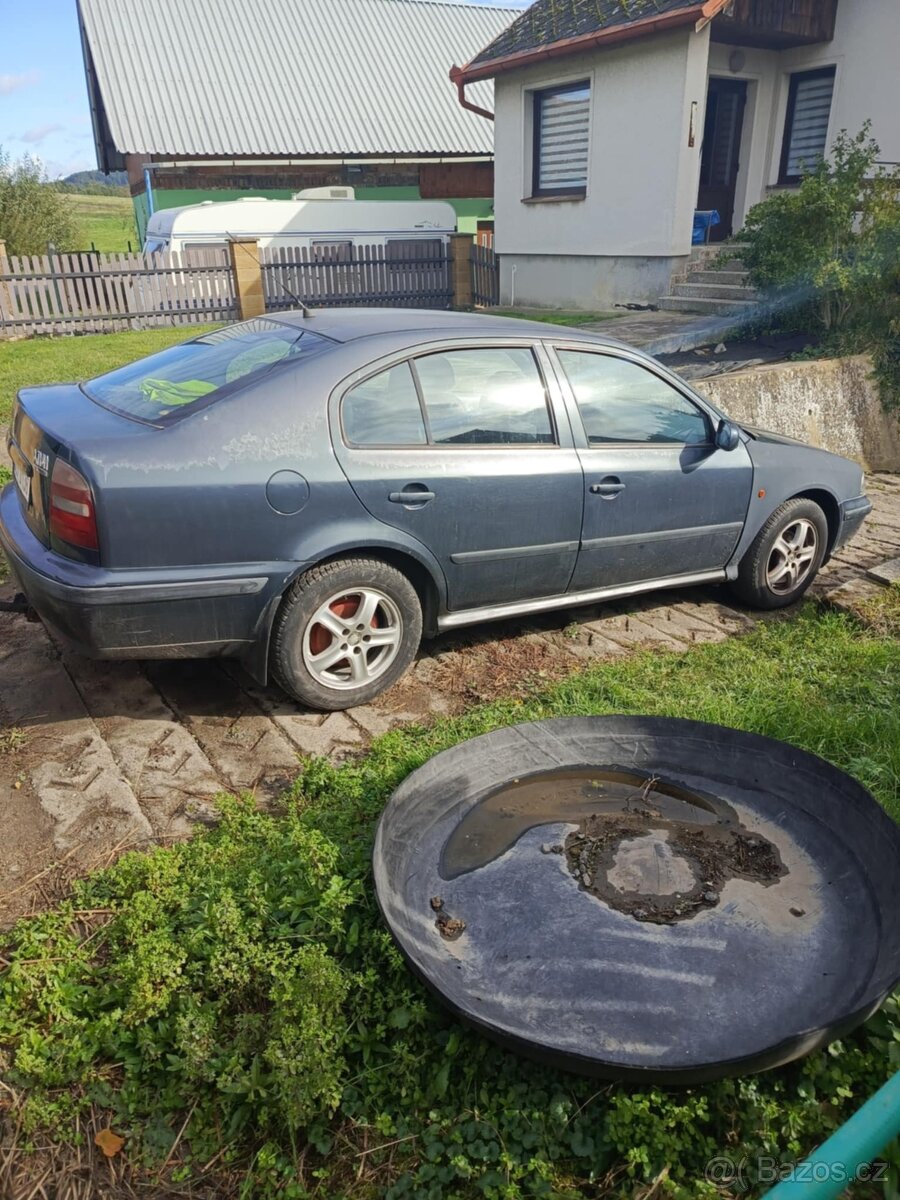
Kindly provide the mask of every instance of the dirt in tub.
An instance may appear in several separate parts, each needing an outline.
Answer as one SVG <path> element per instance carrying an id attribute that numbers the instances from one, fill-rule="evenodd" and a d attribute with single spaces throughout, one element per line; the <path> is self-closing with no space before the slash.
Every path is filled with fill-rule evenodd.
<path id="1" fill-rule="evenodd" d="M 464 817 L 444 846 L 440 874 L 447 880 L 484 866 L 512 848 L 527 830 L 549 823 L 573 823 L 578 827 L 560 844 L 542 844 L 541 852 L 562 854 L 569 871 L 582 888 L 611 907 L 646 922 L 668 924 L 689 919 L 705 908 L 716 906 L 724 883 L 735 876 L 767 886 L 787 873 L 777 848 L 766 838 L 743 827 L 734 808 L 717 797 L 695 792 L 666 780 L 616 768 L 602 769 L 594 767 L 542 773 L 517 780 L 483 799 Z"/>

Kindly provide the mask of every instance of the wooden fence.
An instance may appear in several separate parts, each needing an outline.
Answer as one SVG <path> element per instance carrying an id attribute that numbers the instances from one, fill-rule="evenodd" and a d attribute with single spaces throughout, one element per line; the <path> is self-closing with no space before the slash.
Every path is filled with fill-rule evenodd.
<path id="1" fill-rule="evenodd" d="M 0 337 L 96 332 L 230 320 L 296 308 L 302 303 L 314 306 L 373 306 L 450 309 L 499 304 L 498 258 L 490 248 L 474 245 L 471 237 L 455 234 L 449 245 L 439 239 L 407 240 L 379 246 L 330 245 L 307 248 L 259 248 L 255 242 L 236 243 L 230 249 L 198 250 L 176 254 L 103 255 L 89 252 L 6 258 L 0 241 Z"/>
<path id="2" fill-rule="evenodd" d="M 266 311 L 297 308 L 300 301 L 311 306 L 372 306 L 428 308 L 450 308 L 453 302 L 449 254 L 446 246 L 436 239 L 432 241 L 396 243 L 388 246 L 316 247 L 267 248 L 259 251 Z"/>
<path id="3" fill-rule="evenodd" d="M 497 306 L 500 302 L 499 260 L 493 249 L 487 245 L 474 244 L 471 248 L 470 255 L 473 301 L 475 305 L 483 307 Z"/>
<path id="4" fill-rule="evenodd" d="M 142 255 L 60 254 L 0 258 L 0 336 L 6 337 L 47 333 L 88 333 L 235 319 L 238 315 L 233 276 L 227 250 L 210 250 L 170 254 Z"/>

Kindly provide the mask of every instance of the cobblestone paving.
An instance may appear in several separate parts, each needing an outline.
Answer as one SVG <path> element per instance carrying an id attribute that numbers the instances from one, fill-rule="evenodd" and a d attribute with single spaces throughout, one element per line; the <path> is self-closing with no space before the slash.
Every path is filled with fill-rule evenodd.
<path id="1" fill-rule="evenodd" d="M 236 665 L 225 662 L 95 663 L 59 650 L 40 624 L 0 615 L 0 823 L 0 922 L 47 898 L 40 891 L 64 859 L 66 870 L 90 867 L 127 845 L 188 836 L 196 823 L 212 819 L 214 795 L 222 791 L 252 790 L 263 802 L 276 796 L 296 773 L 301 759 L 315 753 L 339 761 L 364 749 L 371 738 L 406 722 L 423 722 L 497 696 L 519 693 L 597 661 L 617 658 L 646 646 L 678 651 L 703 642 L 719 642 L 749 630 L 760 617 L 735 605 L 724 587 L 659 593 L 614 604 L 561 611 L 511 623 L 484 625 L 427 642 L 410 674 L 374 705 L 329 715 L 306 712 L 274 689 L 259 688 Z M 860 535 L 823 571 L 813 590 L 819 597 L 900 553 L 900 476 L 874 476 L 868 483 L 876 507 Z M 37 884 L 28 883 L 37 872 L 47 872 Z"/>

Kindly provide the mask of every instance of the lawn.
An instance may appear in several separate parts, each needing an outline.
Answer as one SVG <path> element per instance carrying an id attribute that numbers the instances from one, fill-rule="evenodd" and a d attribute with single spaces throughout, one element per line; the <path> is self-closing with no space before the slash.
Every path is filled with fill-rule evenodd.
<path id="1" fill-rule="evenodd" d="M 125 333 L 56 337 L 42 337 L 10 342 L 0 342 L 0 429 L 8 423 L 16 391 L 25 386 L 71 381 L 80 382 L 181 341 L 186 340 L 216 326 L 192 325 Z"/>
<path id="2" fill-rule="evenodd" d="M 101 253 L 126 253 L 130 241 L 133 252 L 140 250 L 131 197 L 118 194 L 104 195 L 92 194 L 68 193 L 66 199 L 74 210 L 81 232 L 76 250 L 88 250 L 92 248 Z"/>
<path id="3" fill-rule="evenodd" d="M 489 310 L 489 315 L 511 317 L 555 324 L 576 328 L 616 319 L 623 314 L 619 313 L 522 308 L 493 308 Z"/>
<path id="4" fill-rule="evenodd" d="M 456 1023 L 414 979 L 385 932 L 373 898 L 369 859 L 375 821 L 394 787 L 431 755 L 466 738 L 516 721 L 563 715 L 650 713 L 709 720 L 785 739 L 856 774 L 895 818 L 900 817 L 900 641 L 808 604 L 795 619 L 767 622 L 746 637 L 680 654 L 649 654 L 593 667 L 523 701 L 502 701 L 426 727 L 408 727 L 381 737 L 364 759 L 338 767 L 309 763 L 277 813 L 258 813 L 252 801 L 223 801 L 223 823 L 181 845 L 123 857 L 115 866 L 78 885 L 70 902 L 18 926 L 2 953 L 8 964 L 0 980 L 0 1060 L 7 1084 L 8 1142 L 18 1135 L 20 1178 L 67 1181 L 90 1152 L 94 1133 L 109 1127 L 117 1136 L 104 1182 L 122 1179 L 151 1200 L 174 1194 L 207 1197 L 512 1200 L 536 1197 L 710 1200 L 744 1193 L 706 1181 L 706 1164 L 721 1154 L 746 1162 L 745 1186 L 759 1196 L 754 1165 L 763 1155 L 779 1163 L 801 1157 L 850 1115 L 900 1064 L 900 1010 L 895 999 L 861 1029 L 795 1065 L 762 1075 L 681 1090 L 599 1083 L 532 1065 Z M 27 1144 L 42 1146 L 40 1160 L 27 1158 Z"/>

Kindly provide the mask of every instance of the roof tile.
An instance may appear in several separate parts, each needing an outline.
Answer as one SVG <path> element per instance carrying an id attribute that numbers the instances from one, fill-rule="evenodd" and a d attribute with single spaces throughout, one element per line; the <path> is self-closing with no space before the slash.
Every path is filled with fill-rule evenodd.
<path id="1" fill-rule="evenodd" d="M 470 65 L 482 64 L 513 54 L 542 48 L 564 40 L 586 35 L 617 26 L 624 26 L 681 9 L 695 7 L 698 0 L 538 0 L 472 60 Z"/>

